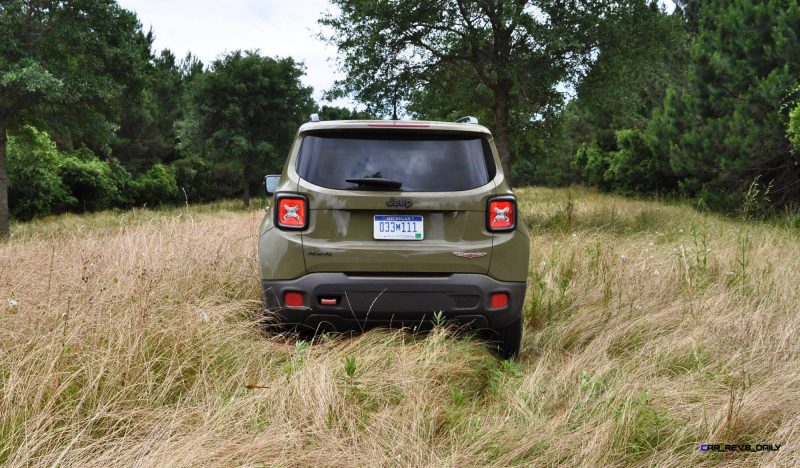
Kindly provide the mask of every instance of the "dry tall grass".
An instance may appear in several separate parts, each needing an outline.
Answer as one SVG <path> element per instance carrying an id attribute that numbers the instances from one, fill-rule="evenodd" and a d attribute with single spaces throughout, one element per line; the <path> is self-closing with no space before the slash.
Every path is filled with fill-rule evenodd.
<path id="1" fill-rule="evenodd" d="M 688 464 L 800 465 L 795 443 L 800 435 L 800 313 L 800 233 L 789 228 L 741 223 L 697 213 L 687 207 L 626 200 L 579 191 L 570 199 L 564 190 L 520 189 L 520 205 L 533 232 L 526 331 L 522 356 L 517 362 L 500 362 L 481 346 L 440 329 L 423 338 L 377 330 L 353 339 L 330 339 L 311 345 L 262 336 L 254 324 L 260 307 L 255 234 L 262 213 L 200 207 L 164 212 L 145 211 L 61 217 L 16 226 L 16 237 L 0 248 L 0 465 L 160 466 L 359 465 L 489 465 L 684 466 Z M 714 454 L 698 451 L 700 443 L 781 443 L 779 452 Z"/>

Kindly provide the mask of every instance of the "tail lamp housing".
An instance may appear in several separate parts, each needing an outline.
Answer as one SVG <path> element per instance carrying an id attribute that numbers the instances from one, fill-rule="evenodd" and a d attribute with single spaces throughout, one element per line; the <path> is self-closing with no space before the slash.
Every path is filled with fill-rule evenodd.
<path id="1" fill-rule="evenodd" d="M 510 301 L 509 294 L 505 292 L 501 292 L 499 293 L 495 293 L 491 294 L 490 299 L 490 309 L 501 309 L 505 308 L 509 305 Z"/>
<path id="2" fill-rule="evenodd" d="M 289 291 L 284 294 L 284 304 L 288 307 L 302 307 L 304 304 L 304 298 L 302 293 L 293 291 Z"/>
<path id="3" fill-rule="evenodd" d="M 511 231 L 516 228 L 517 214 L 517 205 L 515 197 L 511 196 L 503 196 L 491 198 L 487 201 L 486 222 L 487 230 L 491 232 L 500 232 Z"/>
<path id="4" fill-rule="evenodd" d="M 289 193 L 283 193 L 275 195 L 274 223 L 278 228 L 286 230 L 304 230 L 308 225 L 308 218 L 309 214 L 308 205 L 308 199 L 304 195 Z"/>

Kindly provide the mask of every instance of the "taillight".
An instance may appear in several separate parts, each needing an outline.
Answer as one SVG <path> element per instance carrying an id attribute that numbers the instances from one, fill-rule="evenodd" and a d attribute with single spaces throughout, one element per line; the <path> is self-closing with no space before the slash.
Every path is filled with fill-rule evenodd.
<path id="1" fill-rule="evenodd" d="M 294 194 L 280 194 L 276 196 L 275 219 L 275 223 L 279 228 L 301 230 L 306 228 L 308 221 L 308 202 L 305 196 Z"/>
<path id="2" fill-rule="evenodd" d="M 517 209 L 515 197 L 505 196 L 503 197 L 493 198 L 489 200 L 487 210 L 487 229 L 493 232 L 515 230 L 516 224 Z"/>
<path id="3" fill-rule="evenodd" d="M 504 308 L 508 305 L 509 301 L 509 295 L 506 293 L 493 293 L 490 297 L 490 304 L 491 309 L 499 309 Z"/>
<path id="4" fill-rule="evenodd" d="M 303 294 L 299 292 L 286 292 L 284 295 L 284 304 L 288 307 L 299 307 L 303 306 Z"/>

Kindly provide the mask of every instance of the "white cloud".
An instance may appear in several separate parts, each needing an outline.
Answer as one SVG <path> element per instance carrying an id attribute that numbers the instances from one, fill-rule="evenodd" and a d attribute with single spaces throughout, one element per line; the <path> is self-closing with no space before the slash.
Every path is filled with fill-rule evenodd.
<path id="1" fill-rule="evenodd" d="M 285 57 L 290 56 L 306 65 L 306 75 L 303 79 L 304 84 L 314 87 L 314 98 L 322 104 L 322 92 L 331 88 L 335 80 L 341 77 L 333 62 L 337 49 L 324 43 L 316 37 L 321 28 L 316 22 L 329 6 L 326 0 L 229 0 L 225 1 L 207 0 L 118 0 L 123 7 L 136 12 L 146 32 L 151 27 L 155 36 L 154 47 L 157 51 L 168 47 L 179 59 L 190 51 L 207 64 L 225 53 L 240 49 L 259 49 L 262 55 Z M 334 101 L 334 105 L 353 107 L 354 103 L 349 99 Z"/>

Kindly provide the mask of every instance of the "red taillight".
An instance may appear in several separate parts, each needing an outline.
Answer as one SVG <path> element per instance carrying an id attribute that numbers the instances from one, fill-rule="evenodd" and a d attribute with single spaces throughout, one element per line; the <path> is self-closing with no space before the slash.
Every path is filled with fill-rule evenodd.
<path id="1" fill-rule="evenodd" d="M 487 211 L 487 227 L 489 231 L 509 231 L 515 229 L 516 225 L 516 200 L 512 197 L 502 197 L 489 200 Z"/>
<path id="2" fill-rule="evenodd" d="M 291 195 L 287 194 L 276 197 L 276 201 L 277 205 L 275 214 L 276 218 L 275 222 L 278 227 L 285 229 L 303 229 L 307 226 L 308 216 L 308 203 L 305 197 L 298 195 Z"/>
<path id="3" fill-rule="evenodd" d="M 288 307 L 299 307 L 303 306 L 303 297 L 302 293 L 296 292 L 286 292 L 284 295 L 284 304 Z"/>
<path id="4" fill-rule="evenodd" d="M 493 293 L 490 298 L 491 306 L 492 309 L 499 309 L 504 308 L 508 305 L 509 301 L 509 297 L 507 293 Z"/>

